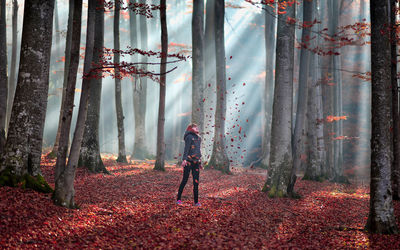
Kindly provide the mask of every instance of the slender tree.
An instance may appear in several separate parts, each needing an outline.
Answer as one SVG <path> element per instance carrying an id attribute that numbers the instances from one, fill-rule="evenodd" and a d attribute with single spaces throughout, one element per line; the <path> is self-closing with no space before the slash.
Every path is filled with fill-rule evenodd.
<path id="1" fill-rule="evenodd" d="M 6 113 L 7 111 L 7 99 L 8 91 L 7 86 L 8 82 L 7 75 L 7 55 L 6 32 L 6 8 L 5 1 L 0 2 L 0 154 L 2 153 L 5 142 Z"/>
<path id="2" fill-rule="evenodd" d="M 203 103 L 204 81 L 204 19 L 204 1 L 196 1 L 193 3 L 192 26 L 192 62 L 193 67 L 192 74 L 192 122 L 198 124 L 200 131 L 204 131 L 204 107 Z"/>
<path id="3" fill-rule="evenodd" d="M 13 103 L 14 95 L 16 86 L 15 81 L 16 83 L 16 72 L 17 50 L 17 35 L 18 13 L 18 2 L 17 0 L 13 0 L 12 15 L 12 52 L 11 56 L 10 73 L 8 78 L 9 82 L 8 89 L 7 108 L 6 127 L 7 130 L 11 114 L 11 110 Z"/>
<path id="4" fill-rule="evenodd" d="M 215 126 L 213 148 L 212 154 L 209 162 L 208 163 L 208 167 L 217 169 L 225 173 L 230 173 L 230 162 L 226 152 L 225 141 L 225 128 L 226 106 L 226 68 L 225 49 L 224 28 L 225 0 L 215 0 L 215 14 L 214 18 L 215 22 L 215 44 L 216 66 L 217 75 L 216 76 L 216 89 L 217 99 L 216 103 Z"/>
<path id="5" fill-rule="evenodd" d="M 146 159 L 149 155 L 146 145 L 146 135 L 145 131 L 146 125 L 145 121 L 146 113 L 147 79 L 146 77 L 141 77 L 139 81 L 135 81 L 134 92 L 134 105 L 135 127 L 135 140 L 134 145 L 133 158 L 140 159 Z M 140 26 L 141 42 L 141 49 L 146 51 L 148 49 L 147 18 L 141 14 L 139 17 Z M 143 56 L 141 61 L 144 63 L 142 70 L 147 71 L 147 67 L 146 65 L 147 61 L 147 57 Z M 145 0 L 140 0 L 140 4 L 146 4 Z"/>
<path id="6" fill-rule="evenodd" d="M 80 151 L 79 165 L 84 166 L 92 172 L 98 172 L 109 173 L 103 164 L 100 153 L 99 136 L 99 129 L 100 107 L 101 100 L 102 78 L 102 72 L 96 72 L 96 74 L 90 82 L 91 87 L 90 88 L 87 115 L 85 123 L 85 130 Z M 101 58 L 103 54 L 104 40 L 104 1 L 97 1 L 96 10 L 95 27 L 93 63 L 98 66 L 101 62 Z"/>
<path id="7" fill-rule="evenodd" d="M 391 80 L 392 84 L 391 88 L 392 92 L 392 101 L 393 131 L 393 154 L 392 175 L 393 195 L 393 199 L 400 200 L 400 129 L 399 96 L 398 92 L 399 90 L 397 75 L 397 36 L 396 32 L 391 32 L 391 56 L 392 60 L 391 69 Z M 396 0 L 391 0 L 391 13 L 390 11 L 391 19 L 391 26 L 395 31 L 396 19 Z"/>
<path id="8" fill-rule="evenodd" d="M 161 76 L 160 79 L 160 87 L 159 106 L 158 115 L 157 138 L 157 145 L 156 160 L 154 169 L 164 171 L 165 169 L 164 165 L 165 163 L 165 144 L 164 135 L 165 113 L 165 107 L 166 85 L 166 72 L 168 49 L 168 32 L 167 28 L 166 7 L 166 0 L 161 0 L 160 5 L 161 34 L 161 44 L 162 54 L 161 58 L 160 71 Z"/>
<path id="9" fill-rule="evenodd" d="M 288 195 L 288 187 L 291 175 L 291 170 L 293 165 L 292 154 L 292 110 L 293 88 L 293 75 L 294 53 L 294 26 L 291 22 L 295 17 L 295 5 L 287 5 L 284 15 L 279 15 L 277 33 L 276 56 L 276 69 L 272 123 L 271 134 L 271 153 L 267 180 L 262 191 L 268 192 L 269 197 L 282 197 Z M 279 0 L 279 3 L 286 1 Z"/>
<path id="10" fill-rule="evenodd" d="M 40 164 L 41 158 L 43 133 L 47 104 L 47 99 L 49 83 L 49 70 L 51 46 L 52 34 L 52 25 L 54 5 L 54 0 L 45 1 L 35 0 L 26 0 L 24 13 L 20 62 L 18 77 L 18 81 L 12 111 L 6 145 L 1 158 L 0 167 L 1 175 L 9 175 L 9 178 L 3 178 L 3 184 L 14 186 L 22 180 L 29 187 L 42 191 L 47 192 L 52 190 L 41 176 Z"/>
<path id="11" fill-rule="evenodd" d="M 265 37 L 266 59 L 266 72 L 264 88 L 264 98 L 262 98 L 263 104 L 263 121 L 262 119 L 263 126 L 262 147 L 262 151 L 260 159 L 250 165 L 261 163 L 260 164 L 260 168 L 267 168 L 269 163 L 270 151 L 271 125 L 274 85 L 275 50 L 276 46 L 276 29 L 277 25 L 276 18 L 274 14 L 274 10 L 276 3 L 272 6 L 268 5 L 265 6 Z"/>
<path id="12" fill-rule="evenodd" d="M 294 133 L 293 138 L 293 166 L 291 176 L 290 184 L 289 186 L 290 192 L 292 191 L 296 180 L 296 173 L 300 166 L 301 162 L 301 147 L 304 143 L 304 129 L 307 107 L 308 95 L 309 89 L 308 85 L 309 79 L 309 70 L 311 51 L 302 48 L 300 58 L 299 81 L 298 99 L 296 117 Z M 312 23 L 313 17 L 313 1 L 303 1 L 303 23 L 308 24 Z M 302 44 L 308 44 L 310 38 L 311 28 L 307 26 L 303 26 L 302 35 Z"/>
<path id="13" fill-rule="evenodd" d="M 117 121 L 118 139 L 118 155 L 117 162 L 122 162 L 126 163 L 127 161 L 126 157 L 125 142 L 124 118 L 122 103 L 121 90 L 121 78 L 118 66 L 115 70 L 115 100 Z M 120 48 L 120 24 L 119 26 L 120 20 L 120 0 L 115 0 L 114 31 L 113 29 L 114 39 L 114 49 L 119 50 Z M 119 53 L 115 53 L 114 57 L 114 61 L 115 65 L 120 65 L 120 57 Z"/>
<path id="14" fill-rule="evenodd" d="M 215 0 L 207 0 L 206 3 L 205 28 L 204 39 L 204 58 L 207 62 L 204 68 L 204 80 L 205 84 L 204 88 L 203 93 L 205 100 L 204 105 L 203 103 L 204 115 L 203 142 L 211 142 L 213 140 L 215 109 L 214 110 L 216 99 L 215 94 L 215 90 L 216 86 L 215 79 L 216 72 L 215 71 L 216 67 L 215 48 Z M 203 147 L 207 143 L 202 143 Z"/>
<path id="15" fill-rule="evenodd" d="M 58 128 L 57 130 L 55 142 L 52 151 L 48 156 L 48 157 L 52 158 L 56 156 L 58 151 L 61 132 L 61 125 L 63 122 L 62 118 L 64 117 L 63 113 L 63 108 L 65 100 L 66 94 L 65 94 L 68 82 L 68 78 L 70 61 L 72 37 L 72 29 L 74 1 L 75 0 L 69 0 L 69 8 L 68 21 L 66 41 L 65 54 L 64 71 L 63 82 L 61 102 L 59 115 Z M 57 41 L 61 40 L 59 38 L 55 40 Z M 58 18 L 56 18 L 57 22 L 55 23 L 58 23 Z M 58 44 L 60 43 L 56 43 L 56 45 Z M 54 54 L 58 55 L 57 53 Z"/>
<path id="16" fill-rule="evenodd" d="M 62 107 L 62 114 L 63 114 L 60 132 L 59 147 L 57 151 L 57 159 L 55 168 L 55 188 L 53 198 L 55 204 L 71 208 L 75 208 L 74 197 L 73 184 L 76 162 L 74 165 L 67 168 L 66 163 L 70 130 L 72 118 L 74 103 L 75 90 L 78 67 L 79 66 L 81 29 L 82 4 L 82 0 L 75 0 L 70 3 L 70 16 L 73 20 L 68 28 L 72 29 L 71 36 L 71 47 L 69 51 L 70 61 L 67 74 L 67 83 L 64 100 Z M 93 3 L 88 7 L 93 9 Z M 90 16 L 88 17 L 92 19 L 94 17 Z"/>
<path id="17" fill-rule="evenodd" d="M 371 118 L 372 122 L 371 133 L 371 171 L 370 194 L 370 204 L 368 220 L 366 226 L 367 230 L 374 233 L 383 233 L 387 234 L 398 233 L 398 229 L 394 213 L 392 197 L 391 178 L 391 173 L 392 155 L 390 130 L 391 110 L 391 92 L 390 88 L 391 84 L 391 60 L 390 37 L 386 32 L 382 34 L 383 31 L 387 31 L 388 20 L 390 20 L 390 1 L 371 0 L 370 4 L 371 22 L 371 62 L 372 84 L 372 95 Z"/>

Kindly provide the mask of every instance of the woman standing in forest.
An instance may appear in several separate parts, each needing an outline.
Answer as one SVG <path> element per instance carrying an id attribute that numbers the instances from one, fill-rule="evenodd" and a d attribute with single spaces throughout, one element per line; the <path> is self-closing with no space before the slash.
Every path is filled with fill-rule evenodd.
<path id="1" fill-rule="evenodd" d="M 198 199 L 199 173 L 201 166 L 201 138 L 199 134 L 199 130 L 197 124 L 191 123 L 187 128 L 184 135 L 184 139 L 185 143 L 184 152 L 182 159 L 183 160 L 181 165 L 184 169 L 183 174 L 183 178 L 178 191 L 177 204 L 182 204 L 181 197 L 184 188 L 187 182 L 189 177 L 190 171 L 192 171 L 193 182 L 194 206 L 200 206 Z"/>

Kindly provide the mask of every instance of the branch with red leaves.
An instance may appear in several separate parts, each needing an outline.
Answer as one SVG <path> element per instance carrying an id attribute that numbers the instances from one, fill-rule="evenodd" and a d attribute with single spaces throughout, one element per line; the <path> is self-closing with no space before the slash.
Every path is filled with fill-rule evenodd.
<path id="1" fill-rule="evenodd" d="M 167 64 L 175 64 L 185 60 L 191 56 L 185 56 L 178 54 L 172 54 L 164 55 L 162 52 L 146 51 L 135 48 L 130 48 L 129 46 L 127 50 L 118 50 L 107 48 L 103 48 L 103 56 L 101 59 L 99 64 L 93 65 L 91 70 L 89 74 L 83 77 L 91 77 L 96 78 L 109 76 L 116 77 L 121 79 L 125 77 L 131 77 L 134 75 L 141 77 L 148 77 L 152 80 L 159 83 L 159 78 L 157 77 L 162 75 L 167 74 L 177 69 L 177 65 L 163 74 L 150 71 L 145 71 L 139 67 L 141 65 L 159 65 L 162 63 L 140 62 L 129 62 L 123 61 L 116 65 L 113 61 L 113 56 L 120 53 L 121 57 L 127 56 L 131 56 L 137 54 L 143 56 L 159 58 L 165 57 L 174 58 L 175 60 L 167 62 Z M 115 68 L 119 68 L 119 75 L 115 74 Z"/>

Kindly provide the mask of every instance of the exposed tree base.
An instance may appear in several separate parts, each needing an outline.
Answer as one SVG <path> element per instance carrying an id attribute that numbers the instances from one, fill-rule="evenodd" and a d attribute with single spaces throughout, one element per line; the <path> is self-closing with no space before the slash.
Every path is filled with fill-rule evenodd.
<path id="1" fill-rule="evenodd" d="M 59 206 L 64 207 L 71 209 L 79 209 L 80 207 L 79 205 L 75 204 L 73 196 L 65 194 L 66 193 L 58 193 L 55 191 L 54 190 L 52 197 L 54 204 Z"/>
<path id="2" fill-rule="evenodd" d="M 133 159 L 141 160 L 150 159 L 151 155 L 150 154 L 146 149 L 142 148 L 137 148 L 135 147 L 133 154 Z"/>
<path id="3" fill-rule="evenodd" d="M 128 163 L 126 156 L 127 155 L 119 155 L 117 159 L 116 158 L 116 162 L 124 163 Z"/>
<path id="4" fill-rule="evenodd" d="M 318 175 L 310 175 L 306 173 L 303 177 L 302 180 L 306 180 L 313 181 L 322 182 L 326 180 L 326 177 L 321 175 L 322 176 Z"/>
<path id="5" fill-rule="evenodd" d="M 102 161 L 100 156 L 97 158 L 100 158 L 96 161 L 92 161 L 88 159 L 83 159 L 83 157 L 81 156 L 79 157 L 78 166 L 81 167 L 86 167 L 90 172 L 94 173 L 98 173 L 111 174 L 105 167 L 105 166 Z"/>
<path id="6" fill-rule="evenodd" d="M 250 167 L 258 167 L 264 169 L 268 169 L 268 165 L 263 163 L 263 159 L 262 158 L 258 158 L 260 159 L 254 161 L 250 163 Z"/>
<path id="7" fill-rule="evenodd" d="M 228 164 L 218 164 L 216 163 L 215 159 L 211 159 L 204 167 L 204 169 L 215 169 L 220 171 L 225 174 L 232 174 L 229 168 L 229 164 L 229 160 L 228 163 Z M 228 167 L 226 167 L 227 165 L 228 165 Z"/>
<path id="8" fill-rule="evenodd" d="M 330 181 L 335 183 L 350 184 L 350 182 L 348 178 L 344 176 L 334 176 Z"/>
<path id="9" fill-rule="evenodd" d="M 9 167 L 4 170 L 0 172 L 0 187 L 2 186 L 19 187 L 31 189 L 40 192 L 45 193 L 49 193 L 53 192 L 53 190 L 48 184 L 44 178 L 40 175 L 34 176 L 28 175 L 30 174 L 25 174 L 22 176 L 18 176 L 12 173 L 11 168 Z"/>
<path id="10" fill-rule="evenodd" d="M 368 219 L 365 229 L 366 231 L 371 233 L 386 234 L 398 234 L 399 232 L 397 225 L 395 220 L 389 220 L 385 222 L 381 221 L 371 220 L 371 216 L 369 216 Z"/>
<path id="11" fill-rule="evenodd" d="M 154 168 L 152 169 L 159 171 L 165 171 L 165 169 L 164 164 L 159 164 L 161 163 L 156 162 Z"/>

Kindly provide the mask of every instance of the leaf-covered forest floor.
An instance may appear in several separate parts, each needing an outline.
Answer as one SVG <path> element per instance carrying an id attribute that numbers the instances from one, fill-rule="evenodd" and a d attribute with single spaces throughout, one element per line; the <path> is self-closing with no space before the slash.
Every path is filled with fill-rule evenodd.
<path id="1" fill-rule="evenodd" d="M 270 199 L 261 189 L 266 177 L 266 171 L 261 169 L 235 170 L 233 175 L 224 175 L 215 170 L 202 170 L 200 176 L 200 197 L 201 207 L 194 207 L 192 200 L 192 183 L 189 181 L 183 194 L 183 205 L 175 205 L 175 199 L 182 172 L 181 168 L 171 165 L 166 165 L 166 172 L 154 172 L 152 162 L 139 162 L 130 165 L 118 164 L 110 157 L 104 162 L 112 175 L 90 174 L 84 169 L 78 169 L 75 182 L 76 202 L 80 205 L 80 209 L 70 210 L 53 205 L 50 194 L 40 194 L 33 191 L 6 187 L 0 188 L 0 248 L 38 248 L 42 249 L 91 248 L 125 248 L 198 248 L 202 249 L 219 248 L 233 248 L 268 249 L 293 247 L 322 249 L 333 248 L 379 248 L 400 249 L 400 236 L 373 235 L 362 231 L 367 219 L 369 202 L 368 187 L 360 185 L 346 185 L 323 182 L 298 181 L 295 188 L 303 198 L 295 200 L 286 198 L 278 199 Z M 42 170 L 47 181 L 54 187 L 53 170 L 55 162 L 44 160 Z M 400 202 L 395 202 L 395 210 L 400 226 Z"/>

